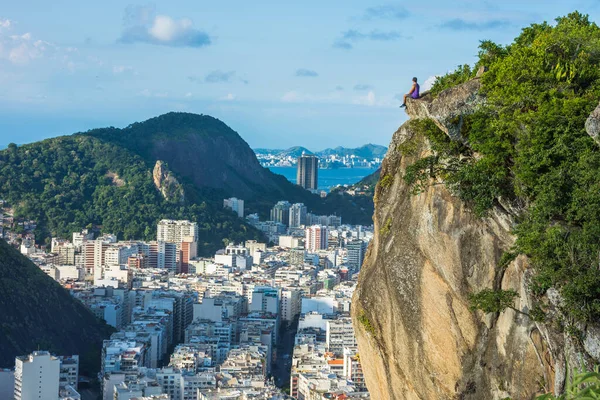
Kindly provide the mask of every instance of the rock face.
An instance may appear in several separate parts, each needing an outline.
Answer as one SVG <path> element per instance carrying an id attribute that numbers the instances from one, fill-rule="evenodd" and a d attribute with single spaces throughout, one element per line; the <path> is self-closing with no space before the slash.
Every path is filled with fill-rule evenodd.
<path id="1" fill-rule="evenodd" d="M 600 104 L 591 114 L 586 121 L 585 126 L 587 133 L 600 145 Z"/>
<path id="2" fill-rule="evenodd" d="M 505 399 L 529 399 L 541 391 L 561 391 L 564 383 L 566 359 L 571 367 L 581 359 L 567 336 L 510 309 L 500 314 L 487 315 L 469 310 L 468 295 L 486 288 L 513 289 L 520 294 L 515 306 L 526 314 L 532 304 L 528 286 L 530 272 L 527 258 L 521 255 L 504 269 L 498 267 L 501 256 L 516 240 L 510 233 L 514 217 L 498 207 L 485 218 L 478 218 L 442 185 L 435 185 L 418 195 L 413 195 L 403 180 L 405 168 L 429 152 L 428 143 L 411 130 L 411 123 L 406 123 L 394 134 L 380 175 L 387 183 L 378 185 L 376 192 L 375 233 L 361 271 L 352 310 L 361 361 L 367 385 L 373 399 Z M 460 130 L 453 121 L 474 110 L 484 100 L 477 93 L 479 82 L 474 80 L 440 94 L 438 98 L 407 103 L 408 113 L 412 118 L 431 118 L 452 138 L 460 140 Z M 403 142 L 415 140 L 417 151 L 403 155 Z M 597 350 L 592 343 L 590 349 Z"/>
<path id="3" fill-rule="evenodd" d="M 183 187 L 168 169 L 164 161 L 158 160 L 155 165 L 153 171 L 153 179 L 155 186 L 160 192 L 166 200 L 179 203 L 183 203 L 185 200 L 185 195 Z"/>
<path id="4" fill-rule="evenodd" d="M 463 116 L 473 113 L 486 100 L 478 92 L 481 85 L 479 79 L 474 79 L 463 84 L 444 91 L 434 98 L 430 94 L 426 93 L 419 100 L 407 99 L 407 106 L 406 111 L 411 118 L 429 118 L 433 120 L 439 128 L 447 134 L 452 140 L 462 140 L 461 134 L 461 130 L 463 122 Z"/>

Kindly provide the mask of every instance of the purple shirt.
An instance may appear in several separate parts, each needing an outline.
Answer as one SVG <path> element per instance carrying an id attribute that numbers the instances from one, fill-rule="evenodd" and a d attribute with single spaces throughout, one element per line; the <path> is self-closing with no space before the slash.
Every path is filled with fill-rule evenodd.
<path id="1" fill-rule="evenodd" d="M 419 95 L 420 87 L 418 83 L 415 83 L 415 90 L 412 92 L 411 97 L 414 99 L 418 99 L 419 97 Z"/>

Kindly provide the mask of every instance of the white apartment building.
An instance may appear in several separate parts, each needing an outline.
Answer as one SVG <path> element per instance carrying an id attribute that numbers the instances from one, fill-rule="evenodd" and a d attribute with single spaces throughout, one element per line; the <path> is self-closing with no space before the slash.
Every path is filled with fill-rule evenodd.
<path id="1" fill-rule="evenodd" d="M 356 339 L 352 325 L 351 318 L 347 318 L 339 318 L 335 320 L 328 320 L 326 324 L 326 342 L 328 350 L 334 354 L 342 356 L 345 347 L 357 347 Z"/>
<path id="2" fill-rule="evenodd" d="M 15 357 L 15 379 L 14 400 L 57 400 L 59 392 L 60 360 L 46 351 L 36 351 L 26 356 Z"/>
<path id="3" fill-rule="evenodd" d="M 198 241 L 198 227 L 197 223 L 186 220 L 170 220 L 164 219 L 159 222 L 157 228 L 157 241 L 161 241 L 179 244 L 183 242 L 185 238 L 192 238 L 193 243 Z"/>
<path id="4" fill-rule="evenodd" d="M 307 228 L 305 232 L 305 249 L 311 252 L 315 252 L 321 250 L 327 249 L 328 245 L 328 227 L 321 225 L 314 225 Z"/>
<path id="5" fill-rule="evenodd" d="M 133 243 L 134 244 L 114 244 L 109 246 L 105 251 L 105 259 L 104 264 L 110 266 L 123 265 L 128 263 L 129 257 L 136 255 L 141 252 L 137 244 Z"/>
<path id="6" fill-rule="evenodd" d="M 237 213 L 237 214 L 240 218 L 244 218 L 244 200 L 238 199 L 234 197 L 228 199 L 224 199 L 224 208 L 228 208 Z"/>
<path id="7" fill-rule="evenodd" d="M 287 235 L 282 235 L 280 236 L 279 237 L 279 242 L 278 244 L 280 248 L 288 249 L 295 248 L 300 246 L 300 239 L 296 237 Z"/>
<path id="8" fill-rule="evenodd" d="M 282 320 L 290 322 L 294 320 L 300 313 L 301 298 L 301 294 L 300 290 L 294 289 L 286 289 L 281 290 L 281 304 L 280 308 Z"/>

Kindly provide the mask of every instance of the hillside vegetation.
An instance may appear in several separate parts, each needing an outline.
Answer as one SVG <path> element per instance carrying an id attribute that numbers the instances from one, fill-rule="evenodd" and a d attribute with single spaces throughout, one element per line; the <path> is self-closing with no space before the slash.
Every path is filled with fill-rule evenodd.
<path id="1" fill-rule="evenodd" d="M 0 239 L 0 315 L 0 368 L 14 368 L 15 357 L 40 349 L 47 350 L 59 355 L 79 354 L 81 358 L 81 373 L 91 376 L 100 370 L 100 354 L 103 340 L 109 337 L 113 329 L 104 322 L 96 318 L 82 303 L 75 299 L 63 288 L 24 256 Z"/>
<path id="2" fill-rule="evenodd" d="M 155 239 L 156 222 L 163 218 L 188 219 L 198 222 L 200 230 L 200 254 L 209 255 L 222 246 L 224 238 L 234 242 L 263 238 L 260 233 L 223 208 L 222 198 L 236 196 L 246 200 L 246 213 L 258 212 L 266 219 L 270 209 L 279 199 L 305 203 L 313 213 L 341 215 L 345 223 L 370 224 L 373 206 L 371 197 L 356 198 L 346 195 L 331 195 L 324 199 L 309 192 L 260 166 L 253 152 L 238 134 L 222 122 L 209 116 L 184 113 L 169 113 L 123 128 L 104 128 L 20 146 L 12 144 L 0 153 L 0 199 L 7 200 L 15 211 L 15 216 L 37 220 L 36 241 L 43 242 L 53 236 L 66 237 L 90 224 L 101 227 L 102 232 L 117 234 L 120 239 Z M 171 178 L 177 181 L 177 193 L 182 189 L 185 201 L 173 201 L 164 198 L 154 185 L 152 172 L 159 159 L 168 170 Z"/>
<path id="3" fill-rule="evenodd" d="M 18 147 L 11 144 L 7 150 L 0 152 L 0 197 L 14 206 L 15 216 L 22 216 L 38 221 L 36 235 L 37 241 L 56 236 L 70 238 L 72 231 L 78 231 L 90 224 L 101 226 L 103 232 L 117 234 L 120 239 L 155 239 L 156 225 L 161 218 L 190 219 L 198 222 L 200 231 L 200 252 L 207 255 L 221 246 L 223 237 L 236 242 L 248 238 L 260 238 L 259 233 L 234 215 L 207 201 L 201 201 L 201 195 L 188 186 L 189 197 L 198 202 L 190 201 L 185 204 L 172 203 L 164 199 L 153 184 L 151 171 L 141 158 L 124 148 L 86 135 L 75 135 L 56 138 Z"/>

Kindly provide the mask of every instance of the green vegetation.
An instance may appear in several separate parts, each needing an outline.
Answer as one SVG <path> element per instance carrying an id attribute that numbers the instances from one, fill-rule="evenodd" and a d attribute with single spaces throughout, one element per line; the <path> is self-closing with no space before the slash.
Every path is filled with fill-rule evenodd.
<path id="1" fill-rule="evenodd" d="M 388 235 L 390 233 L 392 224 L 392 219 L 390 218 L 388 218 L 385 223 L 380 229 L 379 234 L 380 232 L 380 236 L 384 237 Z"/>
<path id="2" fill-rule="evenodd" d="M 166 201 L 154 186 L 151 172 L 140 157 L 121 147 L 84 135 L 76 135 L 56 138 L 22 146 L 9 145 L 8 149 L 0 152 L 0 198 L 7 200 L 15 207 L 15 216 L 37 220 L 36 239 L 40 241 L 53 236 L 70 238 L 72 231 L 78 231 L 90 224 L 101 226 L 103 232 L 117 234 L 120 239 L 154 239 L 156 223 L 163 218 L 190 219 L 198 222 L 200 231 L 199 251 L 203 254 L 209 254 L 220 248 L 224 237 L 236 242 L 248 238 L 261 238 L 259 232 L 243 223 L 240 219 L 213 203 L 202 201 L 201 196 L 192 186 L 185 187 L 187 198 L 200 200 L 182 205 Z M 121 182 L 115 184 L 114 173 Z"/>
<path id="3" fill-rule="evenodd" d="M 470 156 L 470 152 L 468 148 L 461 143 L 450 140 L 435 124 L 432 120 L 426 119 L 420 119 L 410 121 L 411 127 L 415 132 L 415 136 L 409 141 L 415 143 L 414 147 L 418 147 L 417 143 L 426 138 L 430 145 L 430 154 L 419 159 L 407 167 L 403 178 L 408 185 L 412 187 L 412 194 L 419 194 L 432 184 L 447 183 L 451 188 L 454 181 L 454 177 L 457 172 Z"/>
<path id="4" fill-rule="evenodd" d="M 480 292 L 469 296 L 470 306 L 471 310 L 481 310 L 487 313 L 492 313 L 503 312 L 507 307 L 519 312 L 521 311 L 514 307 L 514 300 L 518 297 L 518 293 L 513 290 L 501 290 L 485 289 Z"/>
<path id="5" fill-rule="evenodd" d="M 60 355 L 78 354 L 81 358 L 81 373 L 88 376 L 94 376 L 99 371 L 102 340 L 107 339 L 114 330 L 104 322 L 98 319 L 80 302 L 74 298 L 64 289 L 24 256 L 0 239 L 0 311 L 0 368 L 13 368 L 15 356 L 27 354 L 37 349 L 48 350 Z"/>
<path id="6" fill-rule="evenodd" d="M 41 243 L 53 236 L 70 237 L 71 233 L 90 225 L 98 227 L 105 233 L 116 233 L 120 239 L 155 239 L 155 225 L 161 218 L 188 219 L 198 222 L 200 231 L 199 255 L 209 255 L 222 246 L 223 239 L 233 242 L 262 238 L 262 234 L 222 207 L 223 198 L 237 196 L 246 200 L 246 214 L 258 212 L 264 219 L 275 202 L 284 199 L 294 202 L 303 202 L 314 214 L 341 215 L 345 223 L 371 225 L 373 212 L 372 196 L 351 196 L 345 193 L 334 193 L 324 198 L 309 192 L 260 166 L 253 152 L 237 133 L 222 122 L 209 116 L 186 113 L 168 113 L 121 129 L 113 128 L 96 129 L 83 133 L 51 139 L 18 147 L 13 144 L 0 152 L 0 198 L 8 201 L 15 209 L 15 216 L 37 221 L 36 240 Z M 169 174 L 179 182 L 166 191 L 174 195 L 172 201 L 166 201 L 154 185 L 151 173 L 158 159 L 169 167 Z M 182 189 L 186 200 L 180 203 Z"/>
<path id="7" fill-rule="evenodd" d="M 445 75 L 437 77 L 430 91 L 431 95 L 436 96 L 444 90 L 457 85 L 465 82 L 474 77 L 476 70 L 472 70 L 468 64 L 460 65 L 453 71 Z"/>
<path id="8" fill-rule="evenodd" d="M 557 396 L 551 394 L 547 394 L 537 397 L 536 400 L 589 400 L 600 399 L 600 376 L 599 369 L 597 366 L 593 371 L 587 372 L 582 370 L 574 374 L 573 378 L 568 383 L 564 394 Z"/>
<path id="9" fill-rule="evenodd" d="M 385 175 L 380 179 L 379 184 L 382 188 L 386 189 L 390 186 L 392 185 L 394 179 L 393 176 L 389 175 Z"/>
<path id="10" fill-rule="evenodd" d="M 482 76 L 482 92 L 488 101 L 477 113 L 465 118 L 463 134 L 474 157 L 465 156 L 463 152 L 433 150 L 434 155 L 420 160 L 407 170 L 406 180 L 419 190 L 426 184 L 443 180 L 449 188 L 479 215 L 484 215 L 500 198 L 525 206 L 516 229 L 517 241 L 512 253 L 528 255 L 536 272 L 532 288 L 540 296 L 551 287 L 557 288 L 564 299 L 564 313 L 575 320 L 586 321 L 600 319 L 600 275 L 598 271 L 598 256 L 600 249 L 600 154 L 598 146 L 585 131 L 584 122 L 600 98 L 600 28 L 579 12 L 557 19 L 555 26 L 545 23 L 528 26 L 509 46 L 503 47 L 490 42 L 481 42 L 478 65 L 485 65 L 490 69 Z M 436 91 L 464 81 L 472 72 L 466 67 L 438 80 Z"/>
<path id="11" fill-rule="evenodd" d="M 364 311 L 361 311 L 358 315 L 357 317 L 358 321 L 362 324 L 366 331 L 372 335 L 375 335 L 376 331 L 375 328 L 369 319 L 366 315 Z"/>

